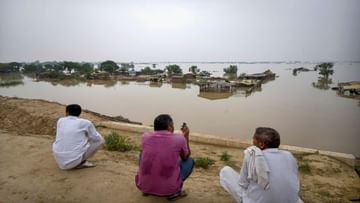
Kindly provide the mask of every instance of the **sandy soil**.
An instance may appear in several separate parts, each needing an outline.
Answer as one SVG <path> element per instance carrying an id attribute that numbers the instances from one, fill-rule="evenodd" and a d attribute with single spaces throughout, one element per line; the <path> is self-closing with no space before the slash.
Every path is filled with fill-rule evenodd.
<path id="1" fill-rule="evenodd" d="M 98 167 L 88 169 L 65 171 L 60 170 L 53 159 L 51 151 L 51 147 L 54 137 L 56 120 L 64 114 L 64 105 L 40 100 L 34 100 L 0 97 L 0 202 L 8 203 L 13 202 L 169 202 L 165 199 L 156 197 L 143 197 L 134 185 L 134 177 L 137 171 L 137 166 L 136 162 L 139 152 L 135 150 L 128 152 L 111 152 L 104 149 L 99 151 L 92 160 Z M 360 178 L 353 169 L 345 164 L 330 157 L 313 154 L 296 154 L 299 164 L 301 187 L 300 197 L 306 202 L 348 202 L 352 199 L 360 198 Z M 184 189 L 188 192 L 189 196 L 176 202 L 233 202 L 231 198 L 221 187 L 218 180 L 218 172 L 226 164 L 218 157 L 226 150 L 231 156 L 231 160 L 236 168 L 240 168 L 243 156 L 242 149 L 234 148 L 225 148 L 220 146 L 197 143 L 190 143 L 194 157 L 210 157 L 216 161 L 214 165 L 207 169 L 196 168 L 191 176 L 185 183 Z M 114 130 L 96 124 L 107 119 L 90 112 L 84 112 L 81 116 L 91 120 L 97 125 L 100 133 L 106 135 Z M 128 136 L 134 144 L 139 144 L 140 134 L 116 131 L 121 135 Z"/>

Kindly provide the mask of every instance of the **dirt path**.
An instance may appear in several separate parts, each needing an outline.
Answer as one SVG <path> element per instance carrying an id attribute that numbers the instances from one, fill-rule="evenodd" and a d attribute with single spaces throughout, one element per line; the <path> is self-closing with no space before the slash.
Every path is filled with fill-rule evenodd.
<path id="1" fill-rule="evenodd" d="M 143 197 L 134 185 L 134 177 L 137 171 L 137 166 L 136 162 L 139 152 L 134 150 L 125 153 L 102 150 L 91 160 L 98 166 L 90 169 L 66 171 L 59 170 L 51 154 L 51 145 L 53 141 L 55 121 L 64 114 L 64 105 L 38 100 L 31 100 L 0 97 L 0 201 L 5 203 L 14 202 L 169 202 L 165 199 L 154 197 Z M 299 163 L 300 169 L 301 190 L 300 195 L 305 202 L 347 202 L 351 199 L 360 198 L 360 179 L 353 169 L 345 164 L 330 157 L 318 155 L 296 154 Z M 230 154 L 233 165 L 239 169 L 242 158 L 242 149 L 234 148 L 226 148 L 219 146 L 196 143 L 190 143 L 194 157 L 208 157 L 215 160 L 215 164 L 208 169 L 196 168 L 191 176 L 185 183 L 184 189 L 189 193 L 187 197 L 176 202 L 233 202 L 229 195 L 219 186 L 218 171 L 226 164 L 218 158 L 225 150 Z M 82 117 L 90 119 L 96 124 L 106 119 L 91 113 L 82 113 Z M 120 135 L 128 136 L 137 145 L 141 134 L 117 131 Z M 99 132 L 105 135 L 115 130 L 98 126 Z"/>

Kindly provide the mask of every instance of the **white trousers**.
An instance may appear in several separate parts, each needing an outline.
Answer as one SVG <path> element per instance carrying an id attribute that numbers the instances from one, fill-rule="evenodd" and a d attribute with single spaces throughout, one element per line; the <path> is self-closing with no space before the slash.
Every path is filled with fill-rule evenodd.
<path id="1" fill-rule="evenodd" d="M 219 176 L 220 176 L 220 183 L 225 190 L 229 193 L 230 193 L 237 203 L 241 203 L 242 202 L 243 190 L 240 186 L 239 183 L 239 173 L 235 171 L 235 170 L 228 166 L 225 166 L 225 167 L 221 169 Z"/>
<path id="2" fill-rule="evenodd" d="M 102 139 L 100 140 L 95 142 L 93 141 L 89 141 L 90 146 L 87 150 L 83 156 L 82 161 L 84 161 L 88 159 L 94 155 L 98 150 L 102 148 L 103 144 L 105 143 L 104 139 Z"/>

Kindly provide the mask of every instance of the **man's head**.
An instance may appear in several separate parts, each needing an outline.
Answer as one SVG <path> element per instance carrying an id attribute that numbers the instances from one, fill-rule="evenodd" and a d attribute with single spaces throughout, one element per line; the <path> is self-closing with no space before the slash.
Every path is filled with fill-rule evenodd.
<path id="1" fill-rule="evenodd" d="M 173 121 L 170 115 L 164 114 L 160 114 L 162 115 L 157 116 L 154 121 L 154 130 L 156 131 L 167 130 L 171 132 L 175 131 L 174 130 Z"/>
<path id="2" fill-rule="evenodd" d="M 71 104 L 67 106 L 66 107 L 66 115 L 76 116 L 78 117 L 81 113 L 82 110 L 80 105 L 76 104 Z"/>
<path id="3" fill-rule="evenodd" d="M 278 132 L 275 129 L 266 127 L 257 127 L 255 133 L 253 137 L 253 144 L 263 150 L 263 149 L 270 148 L 278 148 L 280 144 L 280 136 Z"/>

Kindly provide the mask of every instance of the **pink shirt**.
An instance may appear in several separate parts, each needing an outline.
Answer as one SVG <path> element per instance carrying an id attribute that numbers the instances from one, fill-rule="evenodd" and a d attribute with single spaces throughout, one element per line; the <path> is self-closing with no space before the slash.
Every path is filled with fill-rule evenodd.
<path id="1" fill-rule="evenodd" d="M 181 135 L 177 135 L 167 131 L 157 131 L 149 133 L 144 133 L 142 140 L 142 158 L 141 158 L 139 171 L 135 178 L 136 185 L 142 192 L 160 196 L 164 196 L 173 195 L 181 189 L 182 179 L 181 180 L 179 160 L 180 154 L 184 154 L 188 152 L 188 150 L 185 138 Z"/>

